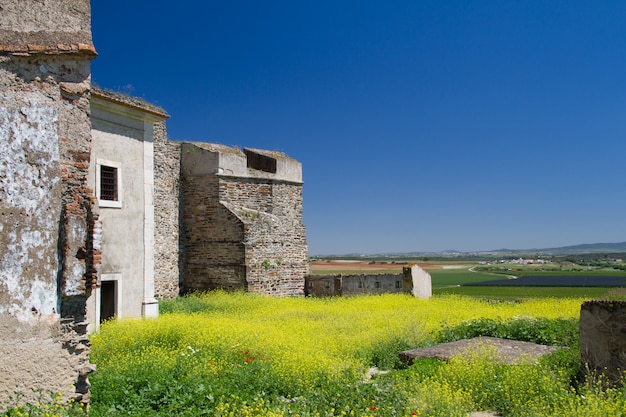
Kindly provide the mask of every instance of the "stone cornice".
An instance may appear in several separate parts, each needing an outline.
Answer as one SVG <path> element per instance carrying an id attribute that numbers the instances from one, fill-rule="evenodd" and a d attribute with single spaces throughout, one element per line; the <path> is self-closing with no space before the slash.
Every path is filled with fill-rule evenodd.
<path id="1" fill-rule="evenodd" d="M 45 45 L 34 44 L 20 45 L 10 45 L 0 44 L 0 54 L 19 56 L 29 56 L 39 54 L 53 55 L 66 54 L 72 54 L 83 55 L 89 57 L 96 57 L 97 53 L 94 46 L 89 44 L 77 43 L 79 44 L 67 44 Z"/>

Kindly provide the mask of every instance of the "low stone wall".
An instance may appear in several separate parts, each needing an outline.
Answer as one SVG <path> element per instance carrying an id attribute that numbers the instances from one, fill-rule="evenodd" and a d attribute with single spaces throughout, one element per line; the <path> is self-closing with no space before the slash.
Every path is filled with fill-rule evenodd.
<path id="1" fill-rule="evenodd" d="M 431 276 L 416 264 L 409 267 L 404 267 L 401 274 L 362 274 L 310 275 L 305 276 L 305 295 L 321 297 L 338 296 L 349 296 L 367 294 L 403 293 L 412 294 L 419 298 L 428 298 L 432 296 Z"/>
<path id="2" fill-rule="evenodd" d="M 582 364 L 582 372 L 594 375 L 605 375 L 608 385 L 615 385 L 621 383 L 623 373 L 626 368 L 626 302 L 600 301 L 584 302 L 581 307 L 579 326 L 581 360 Z"/>

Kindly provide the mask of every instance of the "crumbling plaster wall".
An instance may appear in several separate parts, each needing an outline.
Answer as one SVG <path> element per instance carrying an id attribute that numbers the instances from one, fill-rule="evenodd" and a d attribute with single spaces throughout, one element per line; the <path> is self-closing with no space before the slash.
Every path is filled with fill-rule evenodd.
<path id="1" fill-rule="evenodd" d="M 0 136 L 3 145 L 0 150 L 0 244 L 3 249 L 0 255 L 0 356 L 12 359 L 1 364 L 0 401 L 16 390 L 28 395 L 33 388 L 42 388 L 88 400 L 88 342 L 84 320 L 86 298 L 97 273 L 97 264 L 93 255 L 93 224 L 97 218 L 86 182 L 90 148 L 89 99 L 90 83 L 90 61 L 96 55 L 91 42 L 89 4 L 88 0 L 5 0 L 0 6 Z"/>

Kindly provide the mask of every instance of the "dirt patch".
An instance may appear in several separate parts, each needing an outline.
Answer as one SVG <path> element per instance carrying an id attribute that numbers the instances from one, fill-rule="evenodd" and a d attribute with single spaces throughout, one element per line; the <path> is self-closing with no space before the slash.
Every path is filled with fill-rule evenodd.
<path id="1" fill-rule="evenodd" d="M 470 354 L 483 347 L 494 348 L 498 359 L 503 363 L 508 364 L 513 364 L 525 361 L 535 362 L 542 356 L 553 352 L 560 348 L 552 346 L 541 345 L 529 342 L 523 342 L 498 338 L 488 337 L 477 337 L 479 338 L 468 339 L 447 343 L 425 348 L 416 349 L 400 352 L 398 356 L 403 362 L 409 365 L 416 359 L 425 358 L 434 358 L 444 360 L 448 360 L 457 355 L 463 355 Z"/>
<path id="2" fill-rule="evenodd" d="M 425 269 L 435 269 L 439 267 L 428 263 L 419 262 L 379 263 L 381 262 L 372 263 L 369 261 L 345 260 L 332 260 L 330 261 L 315 261 L 311 263 L 311 269 L 321 271 L 340 271 L 344 270 L 349 271 L 358 271 L 369 272 L 397 270 L 398 273 L 402 272 L 402 268 L 416 264 Z"/>

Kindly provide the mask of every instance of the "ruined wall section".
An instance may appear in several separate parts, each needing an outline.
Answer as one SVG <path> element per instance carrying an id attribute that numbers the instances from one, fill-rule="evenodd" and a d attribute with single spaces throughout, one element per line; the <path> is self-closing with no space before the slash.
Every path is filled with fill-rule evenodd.
<path id="1" fill-rule="evenodd" d="M 184 272 L 185 280 L 184 291 L 203 291 L 215 289 L 240 290 L 247 290 L 245 278 L 245 263 L 244 230 L 242 222 L 229 210 L 219 203 L 219 177 L 211 176 L 185 177 L 182 187 L 182 198 L 184 202 L 183 219 L 185 243 L 184 247 L 186 260 Z"/>
<path id="2" fill-rule="evenodd" d="M 93 206 L 85 181 L 90 157 L 89 93 L 90 89 L 90 61 L 96 55 L 91 44 L 89 4 L 87 0 L 52 1 L 8 0 L 2 2 L 0 18 L 0 134 L 3 145 L 0 151 L 0 240 L 4 250 L 0 256 L 0 356 L 12 358 L 1 365 L 0 400 L 17 390 L 29 394 L 35 388 L 47 389 L 84 400 L 88 400 L 88 342 L 84 320 L 86 299 L 92 283 L 97 279 L 97 243 L 94 238 L 98 215 Z"/>
<path id="3" fill-rule="evenodd" d="M 182 196 L 185 251 L 185 290 L 237 289 L 277 296 L 304 296 L 304 276 L 309 273 L 308 254 L 304 225 L 302 221 L 302 197 L 301 164 L 280 153 L 247 149 L 241 150 L 220 145 L 204 143 L 184 143 L 181 150 Z"/>
<path id="4" fill-rule="evenodd" d="M 155 296 L 159 299 L 173 299 L 179 295 L 181 283 L 184 279 L 184 253 L 181 236 L 182 231 L 180 226 L 181 220 L 180 160 L 181 150 L 181 143 L 169 141 L 167 135 L 165 121 L 154 124 L 154 165 L 155 245 Z"/>
<path id="5" fill-rule="evenodd" d="M 306 243 L 305 228 L 302 222 L 302 185 L 257 178 L 238 178 L 220 177 L 220 201 L 240 219 L 245 226 L 244 232 L 245 258 L 247 271 L 246 276 L 248 291 L 278 296 L 304 296 L 304 276 L 310 272 L 308 261 L 308 251 Z"/>
<path id="6" fill-rule="evenodd" d="M 332 296 L 347 296 L 367 294 L 404 293 L 411 294 L 418 298 L 432 298 L 432 282 L 431 275 L 415 264 L 408 267 L 403 267 L 401 274 L 364 274 L 306 275 L 305 280 L 305 291 L 307 296 L 327 297 Z"/>
<path id="7" fill-rule="evenodd" d="M 333 296 L 351 296 L 369 294 L 403 293 L 411 294 L 413 290 L 413 284 L 410 270 L 401 274 L 366 274 L 308 275 L 306 278 L 306 296 L 326 297 Z"/>

